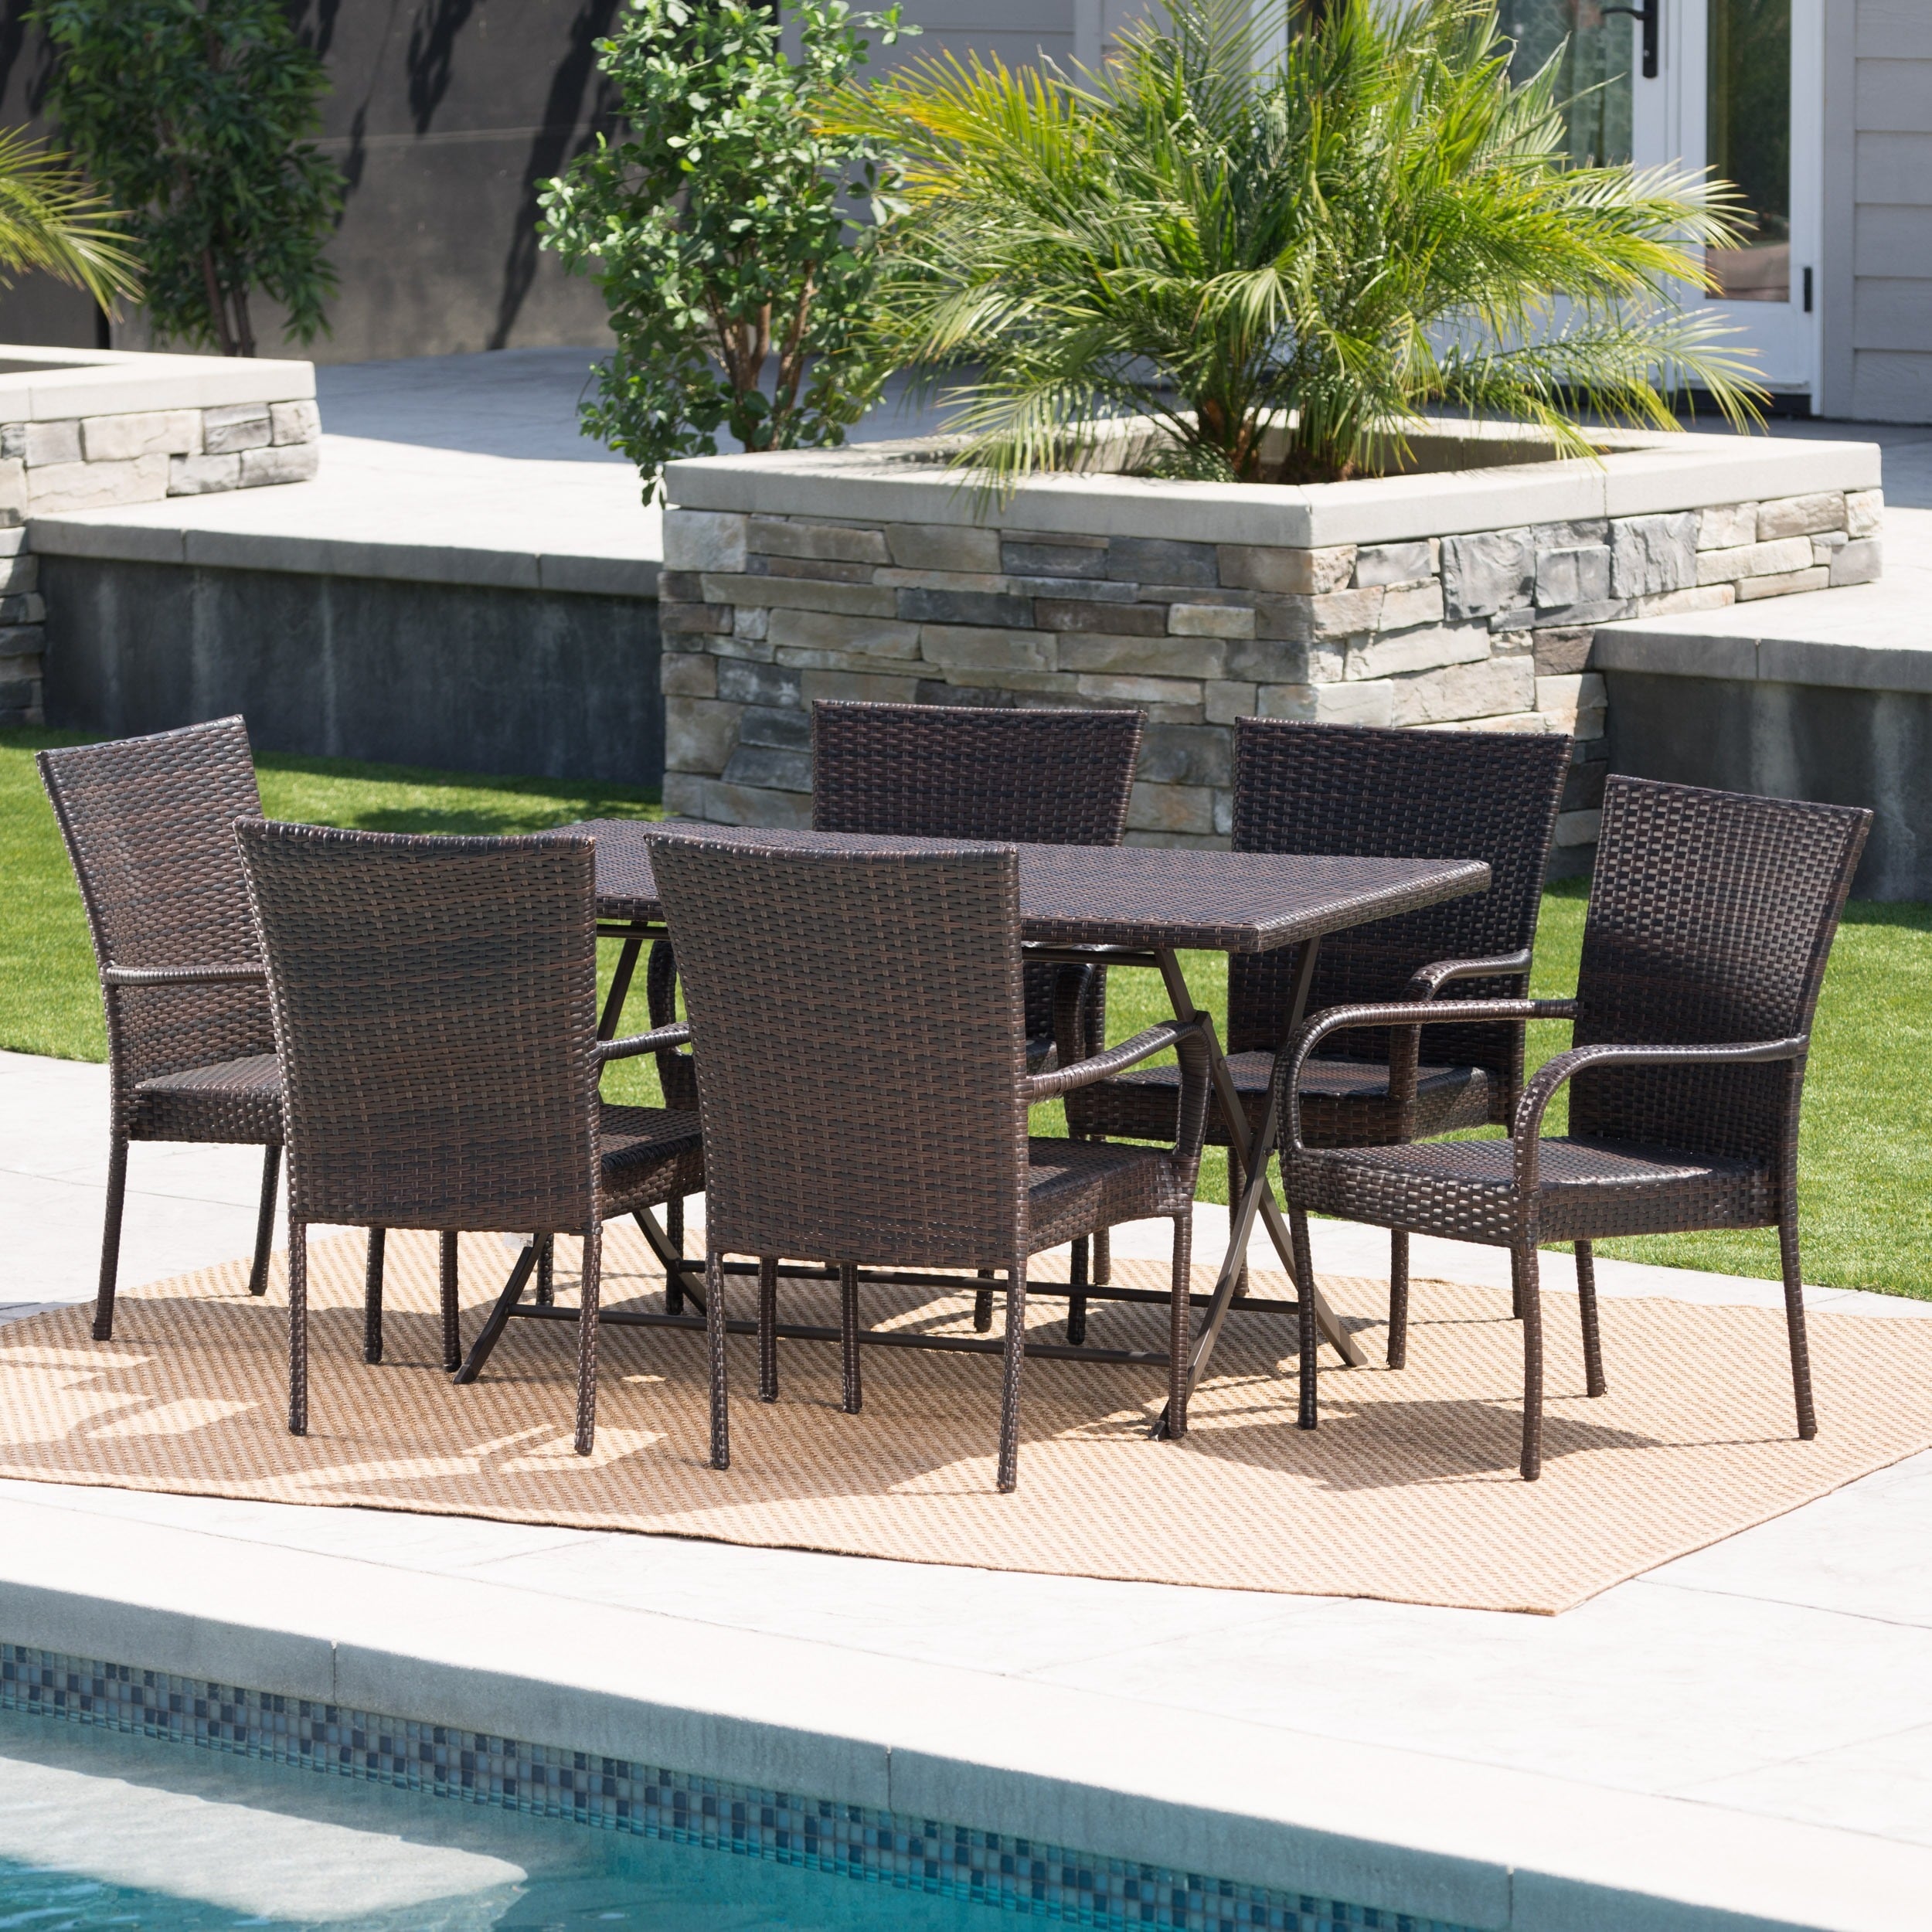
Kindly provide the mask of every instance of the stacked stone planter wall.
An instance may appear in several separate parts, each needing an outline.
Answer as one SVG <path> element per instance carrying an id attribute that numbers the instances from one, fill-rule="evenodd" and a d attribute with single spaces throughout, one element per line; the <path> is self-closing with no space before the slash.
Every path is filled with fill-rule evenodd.
<path id="1" fill-rule="evenodd" d="M 1598 625 L 1868 580 L 1880 570 L 1876 453 L 1864 446 L 1806 446 L 1860 454 L 1826 464 L 1825 488 L 1790 488 L 1819 468 L 1726 441 L 1715 469 L 1785 489 L 1670 507 L 1640 492 L 1630 513 L 1521 518 L 1540 498 L 1560 512 L 1575 505 L 1580 469 L 1606 513 L 1617 508 L 1605 480 L 1650 451 L 1636 444 L 1598 466 L 1552 464 L 1304 490 L 1228 490 L 1117 478 L 1055 478 L 984 513 L 942 474 L 886 454 L 715 459 L 673 466 L 661 588 L 668 809 L 713 821 L 789 825 L 810 818 L 809 706 L 819 697 L 1001 705 L 1138 706 L 1149 719 L 1128 824 L 1136 843 L 1225 845 L 1232 820 L 1232 720 L 1248 715 L 1423 727 L 1569 732 L 1577 740 L 1558 839 L 1573 854 L 1593 844 L 1606 760 L 1604 683 L 1589 664 Z M 1520 512 L 1491 528 L 1454 528 L 1492 503 Z"/>
<path id="2" fill-rule="evenodd" d="M 0 723 L 42 723 L 46 612 L 26 525 L 36 515 L 90 510 L 310 478 L 318 474 L 320 433 L 311 364 L 281 361 L 224 362 L 197 357 L 0 346 Z"/>

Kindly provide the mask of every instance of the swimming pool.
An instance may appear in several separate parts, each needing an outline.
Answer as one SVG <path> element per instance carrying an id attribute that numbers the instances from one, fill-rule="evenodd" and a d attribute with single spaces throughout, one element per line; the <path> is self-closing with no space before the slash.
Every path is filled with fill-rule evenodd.
<path id="1" fill-rule="evenodd" d="M 235 1925 L 369 1927 L 369 1932 L 636 1923 L 655 1928 L 799 1927 L 964 1932 L 1014 1913 L 1120 1932 L 1465 1932 L 1434 1918 L 1071 1849 L 1032 1838 L 820 1797 L 736 1784 L 697 1772 L 0 1641 L 0 1932 L 59 1932 L 63 1926 L 188 1932 Z"/>
<path id="2" fill-rule="evenodd" d="M 0 1932 L 231 1932 L 233 1928 L 330 1927 L 345 1932 L 764 1932 L 764 1928 L 821 1927 L 830 1932 L 976 1932 L 1006 1917 L 997 1906 L 906 1892 L 669 1841 L 630 1838 L 573 1824 L 454 1804 L 432 1796 L 325 1777 L 289 1766 L 185 1751 L 168 1744 L 0 1712 Z"/>

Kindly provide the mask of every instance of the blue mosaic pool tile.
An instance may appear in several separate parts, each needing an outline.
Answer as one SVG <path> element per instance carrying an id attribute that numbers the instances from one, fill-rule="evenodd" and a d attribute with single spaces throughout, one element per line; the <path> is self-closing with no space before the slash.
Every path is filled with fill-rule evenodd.
<path id="1" fill-rule="evenodd" d="M 0 1645 L 0 1707 L 393 1785 L 396 1787 L 723 1851 L 1118 1932 L 1472 1932 L 1444 1922 L 1087 1854 L 1039 1841 L 805 1796 L 754 1789 L 665 1768 L 13 1645 Z"/>

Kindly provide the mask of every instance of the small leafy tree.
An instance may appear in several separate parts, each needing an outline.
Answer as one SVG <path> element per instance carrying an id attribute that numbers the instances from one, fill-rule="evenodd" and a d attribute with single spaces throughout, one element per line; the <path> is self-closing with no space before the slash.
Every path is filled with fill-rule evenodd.
<path id="1" fill-rule="evenodd" d="M 1735 420 L 1753 413 L 1747 362 L 1723 343 L 1723 325 L 1676 291 L 1710 287 L 1699 249 L 1733 242 L 1740 213 L 1735 192 L 1681 170 L 1570 165 L 1554 60 L 1526 83 L 1512 87 L 1494 0 L 1330 0 L 1320 9 L 1233 0 L 1168 0 L 1172 29 L 1137 26 L 1103 73 L 1073 75 L 944 59 L 838 98 L 829 126 L 896 147 L 903 157 L 905 213 L 893 224 L 876 294 L 883 351 L 929 373 L 977 363 L 984 374 L 959 396 L 960 462 L 1004 488 L 1028 472 L 1080 461 L 1113 418 L 1151 422 L 1150 465 L 1171 474 L 1293 484 L 1345 478 L 1400 454 L 1403 428 L 1431 403 L 1540 425 L 1568 456 L 1590 451 L 1579 410 L 1675 428 L 1662 381 L 1699 385 Z"/>
<path id="2" fill-rule="evenodd" d="M 630 18 L 600 48 L 603 71 L 617 84 L 628 130 L 614 143 L 602 138 L 546 190 L 544 240 L 573 270 L 590 272 L 608 303 L 617 347 L 583 410 L 583 427 L 638 464 L 648 502 L 660 491 L 662 466 L 675 457 L 715 454 L 721 427 L 750 451 L 836 445 L 876 400 L 887 370 L 861 328 L 873 271 L 875 233 L 854 221 L 846 196 L 864 197 L 876 218 L 889 211 L 889 188 L 869 138 L 819 131 L 815 111 L 867 58 L 869 29 L 889 44 L 903 31 L 897 8 L 855 15 L 843 0 L 797 0 L 789 9 L 801 48 L 795 62 L 781 49 L 781 10 L 749 0 L 628 0 Z"/>
<path id="3" fill-rule="evenodd" d="M 50 151 L 16 130 L 0 130 L 0 287 L 10 286 L 14 276 L 22 270 L 43 270 L 83 290 L 104 308 L 111 308 L 118 296 L 138 292 L 139 261 L 125 245 L 116 214 L 63 155 Z"/>
<path id="4" fill-rule="evenodd" d="M 344 196 L 341 172 L 307 138 L 319 124 L 318 100 L 327 83 L 319 58 L 296 39 L 283 0 L 46 0 L 36 14 L 56 52 L 50 102 L 77 153 L 106 192 L 128 210 L 131 236 L 147 262 L 146 306 L 157 335 L 236 355 L 257 352 L 250 298 L 257 290 L 283 305 L 289 335 L 306 345 L 326 327 L 324 304 L 335 291 L 335 275 L 322 256 Z"/>

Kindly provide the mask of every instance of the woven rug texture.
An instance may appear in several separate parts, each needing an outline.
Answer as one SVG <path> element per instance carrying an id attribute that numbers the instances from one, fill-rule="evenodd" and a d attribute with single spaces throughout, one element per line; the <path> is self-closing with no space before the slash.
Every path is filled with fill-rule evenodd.
<path id="1" fill-rule="evenodd" d="M 1932 1444 L 1932 1323 L 1813 1313 L 1810 1323 L 1821 1433 L 1797 1440 L 1782 1315 L 1771 1310 L 1615 1298 L 1601 1304 L 1608 1395 L 1586 1399 L 1574 1296 L 1549 1294 L 1544 1478 L 1518 1480 L 1522 1342 L 1504 1293 L 1426 1280 L 1414 1285 L 1408 1368 L 1347 1369 L 1325 1348 L 1319 1430 L 1296 1427 L 1291 1318 L 1231 1315 L 1179 1444 L 1148 1439 L 1165 1391 L 1161 1369 L 1031 1359 L 1025 1369 L 1019 1492 L 995 1491 L 998 1358 L 873 1347 L 864 1351 L 864 1413 L 842 1414 L 836 1346 L 781 1343 L 779 1403 L 757 1402 L 753 1341 L 732 1338 L 732 1468 L 708 1467 L 702 1336 L 690 1332 L 607 1328 L 602 1335 L 597 1451 L 580 1459 L 571 1450 L 575 1326 L 513 1321 L 479 1384 L 457 1388 L 439 1367 L 436 1236 L 399 1232 L 387 1243 L 386 1362 L 361 1360 L 362 1236 L 334 1234 L 311 1246 L 311 1434 L 286 1434 L 286 1274 L 279 1259 L 268 1295 L 251 1301 L 241 1260 L 123 1294 L 111 1343 L 91 1340 L 88 1308 L 56 1310 L 0 1328 L 0 1475 L 14 1478 L 656 1533 L 1005 1570 L 1554 1614 L 1671 1558 L 1712 1543 Z M 607 1230 L 605 1304 L 662 1307 L 662 1278 L 634 1228 Z M 969 1332 L 971 1300 L 875 1287 L 862 1293 L 872 1323 Z M 463 1239 L 464 1337 L 472 1337 L 512 1257 L 498 1236 Z M 1090 1342 L 1159 1349 L 1165 1315 L 1151 1305 L 1094 1304 Z M 1324 1287 L 1381 1361 L 1386 1282 L 1328 1277 Z M 784 1283 L 783 1318 L 835 1324 L 835 1287 Z M 1029 1307 L 1029 1328 L 1059 1339 L 1066 1303 L 1041 1298 Z M 1162 1265 L 1117 1263 L 1124 1284 L 1165 1289 Z M 559 1243 L 559 1300 L 574 1299 L 577 1246 Z M 742 1277 L 731 1287 L 734 1315 L 752 1313 L 754 1288 Z M 1286 1295 L 1284 1277 L 1256 1274 L 1254 1293 Z"/>

